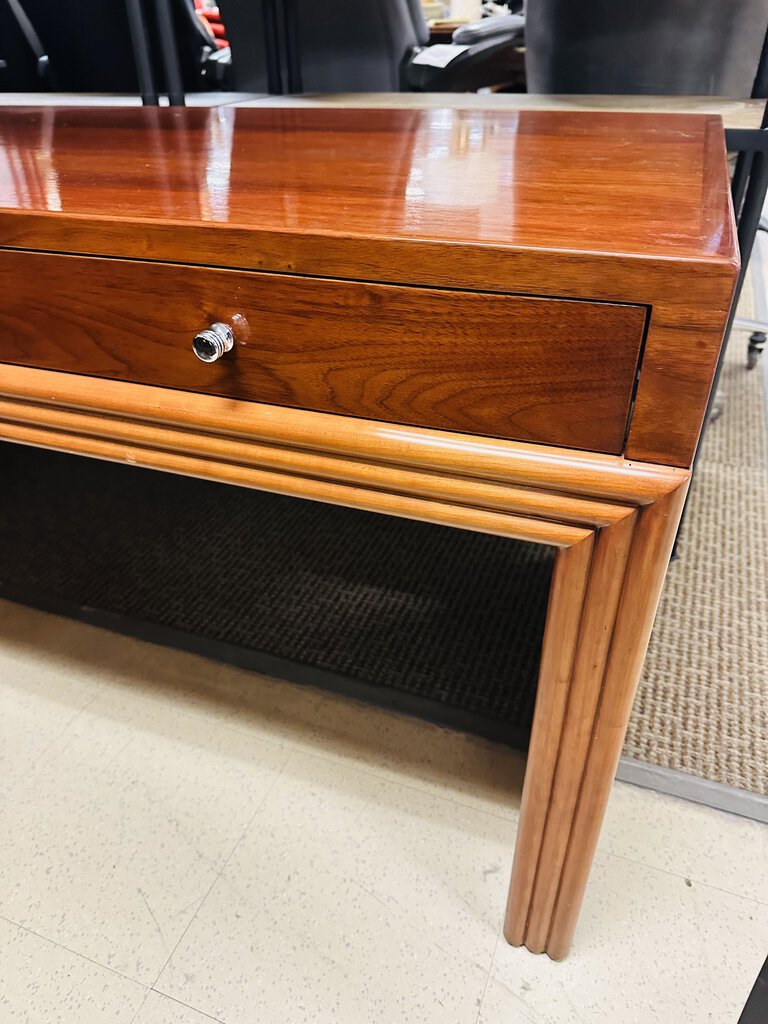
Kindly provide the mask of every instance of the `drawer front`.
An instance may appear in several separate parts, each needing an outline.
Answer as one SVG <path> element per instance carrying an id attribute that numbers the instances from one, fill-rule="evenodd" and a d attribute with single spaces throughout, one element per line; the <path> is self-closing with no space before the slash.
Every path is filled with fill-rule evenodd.
<path id="1" fill-rule="evenodd" d="M 144 262 L 4 250 L 0 254 L 4 293 L 0 311 L 0 361 L 359 417 L 614 453 L 622 451 L 645 320 L 645 307 L 638 306 L 365 283 Z M 234 329 L 235 347 L 214 363 L 202 363 L 191 350 L 194 335 L 214 322 L 229 323 Z"/>

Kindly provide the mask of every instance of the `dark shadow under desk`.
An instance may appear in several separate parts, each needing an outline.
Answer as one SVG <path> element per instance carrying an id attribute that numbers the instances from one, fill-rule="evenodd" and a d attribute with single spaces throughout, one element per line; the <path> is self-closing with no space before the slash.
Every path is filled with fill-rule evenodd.
<path id="1" fill-rule="evenodd" d="M 540 651 L 554 552 L 543 546 L 5 443 L 0 446 L 0 464 L 4 485 L 0 501 L 0 594 L 4 597 L 154 642 L 191 651 L 277 677 L 336 691 L 524 749 L 530 736 Z"/>

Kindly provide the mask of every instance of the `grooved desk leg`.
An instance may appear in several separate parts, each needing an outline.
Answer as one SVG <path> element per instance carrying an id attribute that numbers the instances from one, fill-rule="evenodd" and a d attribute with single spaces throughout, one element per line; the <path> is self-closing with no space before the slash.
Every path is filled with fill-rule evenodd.
<path id="1" fill-rule="evenodd" d="M 525 940 L 529 911 L 552 787 L 582 615 L 582 610 L 594 545 L 594 534 L 587 540 L 558 552 L 552 579 L 536 701 L 535 726 L 529 750 L 512 878 L 506 914 L 505 935 L 512 945 L 522 945 Z"/>
<path id="2" fill-rule="evenodd" d="M 561 959 L 570 946 L 610 791 L 685 495 L 684 485 L 608 528 L 599 531 L 590 565 L 564 715 L 544 672 L 553 657 L 546 649 L 542 656 L 542 670 L 504 932 L 509 942 Z M 553 585 L 550 619 L 561 619 L 565 613 L 557 608 L 561 601 L 578 599 L 578 580 L 574 570 L 570 586 L 557 594 Z M 541 772 L 552 779 L 548 799 L 535 775 Z M 557 749 L 552 742 L 552 729 L 562 722 Z M 560 641 L 547 630 L 545 644 Z"/>

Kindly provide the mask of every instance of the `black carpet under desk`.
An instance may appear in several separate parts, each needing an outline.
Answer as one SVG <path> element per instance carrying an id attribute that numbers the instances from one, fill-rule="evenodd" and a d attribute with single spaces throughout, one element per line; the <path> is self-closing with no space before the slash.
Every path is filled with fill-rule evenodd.
<path id="1" fill-rule="evenodd" d="M 546 547 L 9 444 L 0 444 L 0 594 L 106 625 L 296 679 L 322 684 L 512 742 L 524 743 L 530 727 L 553 555 Z"/>

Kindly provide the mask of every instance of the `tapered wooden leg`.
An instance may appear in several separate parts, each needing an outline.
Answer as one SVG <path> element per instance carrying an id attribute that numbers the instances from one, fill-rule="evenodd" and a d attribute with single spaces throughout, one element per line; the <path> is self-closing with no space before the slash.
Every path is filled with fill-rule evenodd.
<path id="1" fill-rule="evenodd" d="M 550 928 L 547 951 L 553 959 L 563 959 L 570 947 L 623 743 L 675 537 L 685 501 L 687 484 L 642 510 L 634 539 L 588 757 L 585 766 L 566 859 L 561 878 L 558 897 Z"/>
<path id="2" fill-rule="evenodd" d="M 564 710 L 562 693 L 548 676 L 555 656 L 545 648 L 504 933 L 510 942 L 561 959 L 569 948 L 600 830 L 684 498 L 682 487 L 606 529 L 598 531 L 591 560 L 580 585 L 575 558 L 563 563 L 572 567 L 568 585 L 556 593 L 553 585 L 550 621 L 566 621 L 566 611 L 557 606 L 564 600 L 580 604 L 581 615 Z M 548 627 L 544 646 L 558 640 Z M 580 586 L 586 585 L 583 600 L 579 602 Z M 559 723 L 559 743 L 552 742 Z"/>
<path id="3" fill-rule="evenodd" d="M 585 542 L 558 551 L 551 585 L 536 703 L 534 733 L 530 744 L 512 879 L 507 908 L 505 933 L 510 944 L 520 945 L 524 943 L 540 848 L 542 842 L 560 742 L 594 543 L 591 534 Z"/>

